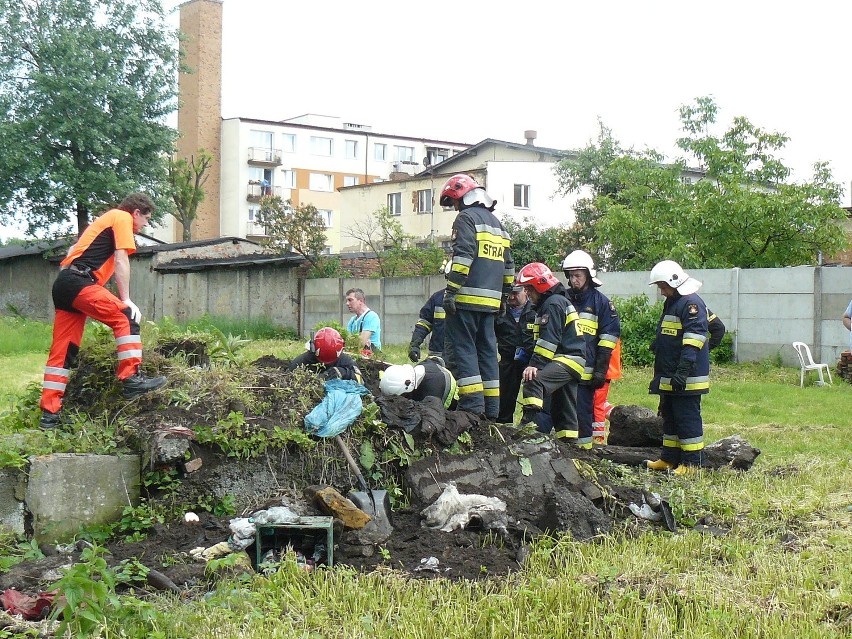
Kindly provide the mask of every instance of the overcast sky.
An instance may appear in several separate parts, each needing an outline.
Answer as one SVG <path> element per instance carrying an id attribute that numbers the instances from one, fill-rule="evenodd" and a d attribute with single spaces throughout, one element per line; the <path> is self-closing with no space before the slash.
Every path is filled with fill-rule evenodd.
<path id="1" fill-rule="evenodd" d="M 712 3 L 610 1 L 584 2 L 465 2 L 437 0 L 428 3 L 376 0 L 360 4 L 340 1 L 224 0 L 223 115 L 279 120 L 311 111 L 373 126 L 376 131 L 473 143 L 488 137 L 523 143 L 526 128 L 538 131 L 537 145 L 559 148 L 578 148 L 596 136 L 599 117 L 626 146 L 651 147 L 672 156 L 679 131 L 678 107 L 701 95 L 713 96 L 720 108 L 719 133 L 741 114 L 762 128 L 783 132 L 791 138 L 782 156 L 799 180 L 810 178 L 813 161 L 829 160 L 836 180 L 845 185 L 844 205 L 848 205 L 852 175 L 849 32 L 852 27 L 852 3 L 840 1 L 779 2 L 718 0 Z"/>
<path id="2" fill-rule="evenodd" d="M 571 2 L 544 1 L 496 2 L 434 0 L 428 3 L 380 0 L 358 3 L 341 1 L 223 0 L 223 116 L 278 120 L 309 113 L 340 116 L 348 121 L 371 125 L 378 132 L 475 144 L 487 137 L 523 143 L 525 129 L 537 130 L 539 146 L 564 149 L 581 147 L 596 136 L 599 117 L 625 146 L 651 147 L 673 157 L 679 130 L 678 107 L 700 96 L 711 95 L 720 108 L 719 133 L 741 114 L 762 128 L 782 132 L 791 138 L 782 155 L 798 180 L 809 179 L 814 161 L 829 160 L 835 179 L 844 185 L 843 205 L 849 205 L 852 176 L 849 33 L 852 28 L 852 3 L 841 0 L 676 2 L 672 0 Z M 178 6 L 177 0 L 166 0 L 166 7 Z"/>

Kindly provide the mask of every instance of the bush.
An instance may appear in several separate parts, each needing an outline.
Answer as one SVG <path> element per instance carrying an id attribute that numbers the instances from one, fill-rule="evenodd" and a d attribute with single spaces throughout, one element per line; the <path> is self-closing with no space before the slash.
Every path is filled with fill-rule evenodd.
<path id="1" fill-rule="evenodd" d="M 734 362 L 734 356 L 733 339 L 734 333 L 730 332 L 726 332 L 719 346 L 718 346 L 710 352 L 712 364 L 728 364 Z"/>
<path id="2" fill-rule="evenodd" d="M 628 298 L 621 298 L 615 297 L 611 299 L 618 311 L 621 325 L 622 357 L 622 364 L 636 366 L 653 366 L 654 354 L 648 347 L 655 336 L 657 324 L 662 313 L 663 305 L 662 301 L 651 304 L 645 295 L 639 295 Z"/>

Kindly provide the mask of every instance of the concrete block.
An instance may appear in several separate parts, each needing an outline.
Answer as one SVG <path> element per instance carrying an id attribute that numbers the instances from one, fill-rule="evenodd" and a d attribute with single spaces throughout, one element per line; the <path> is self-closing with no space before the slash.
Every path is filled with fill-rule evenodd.
<path id="1" fill-rule="evenodd" d="M 25 533 L 25 520 L 26 512 L 24 498 L 26 483 L 26 474 L 22 471 L 12 468 L 2 468 L 0 472 L 0 531 L 16 533 L 21 535 Z"/>
<path id="2" fill-rule="evenodd" d="M 140 495 L 141 460 L 139 455 L 114 456 L 87 454 L 53 454 L 30 458 L 30 471 L 26 494 L 26 504 L 33 517 L 33 537 L 41 543 L 63 541 L 72 538 L 82 526 L 110 523 L 119 519 L 124 507 L 138 504 Z"/>

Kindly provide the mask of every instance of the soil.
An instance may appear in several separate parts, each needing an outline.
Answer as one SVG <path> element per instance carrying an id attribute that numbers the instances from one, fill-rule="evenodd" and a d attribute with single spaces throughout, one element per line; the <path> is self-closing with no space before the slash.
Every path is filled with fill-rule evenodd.
<path id="1" fill-rule="evenodd" d="M 392 534 L 380 543 L 360 543 L 358 534 L 335 527 L 334 563 L 368 571 L 381 567 L 396 569 L 416 578 L 480 579 L 508 574 L 521 568 L 529 541 L 542 534 L 571 534 L 575 539 L 592 540 L 626 518 L 639 527 L 661 525 L 633 519 L 626 504 L 641 500 L 641 486 L 613 485 L 602 471 L 583 476 L 575 470 L 581 466 L 601 470 L 598 455 L 544 438 L 524 437 L 514 439 L 511 431 L 482 420 L 470 430 L 470 443 L 449 452 L 432 443 L 430 437 L 414 431 L 417 451 L 404 447 L 405 437 L 401 429 L 373 432 L 368 437 L 385 477 L 409 495 L 408 504 L 391 512 Z M 304 454 L 295 447 L 271 449 L 251 460 L 226 456 L 214 443 L 186 442 L 187 456 L 202 463 L 200 469 L 187 473 L 184 460 L 172 466 L 180 482 L 173 492 L 153 491 L 146 498 L 166 504 L 205 504 L 209 510 L 231 498 L 237 514 L 217 515 L 195 507 L 199 523 L 185 524 L 180 510 L 173 521 L 155 525 L 141 542 L 112 541 L 106 544 L 109 564 L 135 559 L 167 578 L 149 577 L 148 589 L 208 589 L 216 578 L 188 553 L 228 540 L 230 520 L 273 505 L 285 505 L 300 515 L 323 515 L 302 493 L 308 485 L 329 485 L 343 493 L 359 487 L 333 440 L 318 440 L 316 448 Z M 154 431 L 178 427 L 215 426 L 234 411 L 241 412 L 249 429 L 300 428 L 304 414 L 318 402 L 323 390 L 318 381 L 295 380 L 286 369 L 289 362 L 269 355 L 254 362 L 238 392 L 223 382 L 198 386 L 200 374 L 170 375 L 170 392 L 187 395 L 182 401 L 163 406 L 163 395 L 154 394 L 135 400 L 130 441 L 145 450 Z M 492 495 L 504 500 L 509 523 L 502 529 L 486 529 L 476 516 L 466 528 L 448 532 L 424 527 L 421 510 L 432 503 L 446 481 L 455 481 L 460 493 Z M 34 594 L 58 578 L 57 568 L 78 560 L 83 543 L 57 551 L 55 546 L 43 546 L 46 558 L 22 562 L 0 576 L 0 592 L 10 587 Z M 115 412 L 127 406 L 110 387 L 95 396 L 90 376 L 103 375 L 103 366 L 83 359 L 67 393 L 66 406 L 107 405 Z M 168 359 L 180 352 L 190 353 L 196 366 L 210 360 L 199 344 L 170 343 L 161 358 L 145 364 L 168 373 Z M 367 388 L 377 397 L 379 372 L 388 366 L 383 362 L 359 359 Z M 367 433 L 357 425 L 344 435 L 351 449 L 363 451 L 366 435 L 359 441 L 352 432 Z M 245 552 L 254 565 L 256 550 L 251 545 Z M 412 456 L 401 464 L 400 446 Z M 369 484 L 376 489 L 381 483 L 369 476 Z M 249 406 L 263 406 L 256 413 Z"/>

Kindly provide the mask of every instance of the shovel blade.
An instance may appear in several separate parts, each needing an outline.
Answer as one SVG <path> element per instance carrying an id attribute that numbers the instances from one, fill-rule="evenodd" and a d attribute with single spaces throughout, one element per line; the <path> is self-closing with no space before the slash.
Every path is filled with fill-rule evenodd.
<path id="1" fill-rule="evenodd" d="M 350 492 L 348 498 L 360 509 L 370 515 L 376 520 L 381 520 L 389 522 L 390 504 L 388 492 L 384 490 L 373 490 L 369 492 L 359 491 Z"/>

